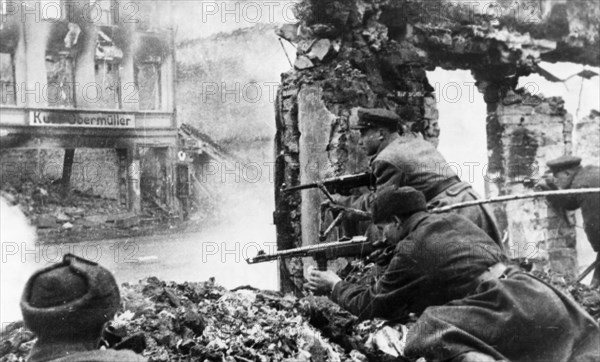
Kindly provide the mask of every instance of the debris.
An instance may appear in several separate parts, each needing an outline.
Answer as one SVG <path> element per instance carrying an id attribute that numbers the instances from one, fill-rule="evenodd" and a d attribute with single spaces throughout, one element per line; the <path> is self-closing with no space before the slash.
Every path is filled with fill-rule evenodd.
<path id="1" fill-rule="evenodd" d="M 66 222 L 71 220 L 70 217 L 65 214 L 62 210 L 58 209 L 51 215 L 56 219 L 57 222 Z"/>
<path id="2" fill-rule="evenodd" d="M 405 325 L 391 324 L 382 320 L 369 320 L 361 322 L 324 297 L 308 297 L 300 299 L 276 292 L 245 288 L 233 293 L 215 284 L 214 280 L 197 283 L 167 283 L 152 276 L 135 284 L 123 284 L 121 288 L 122 308 L 104 333 L 112 348 L 144 349 L 143 354 L 152 361 L 194 360 L 205 361 L 333 361 L 364 362 L 403 361 L 402 356 L 406 336 L 413 323 Z M 19 322 L 5 327 L 0 340 L 0 362 L 13 361 L 22 361 L 30 351 L 34 340 L 34 335 Z M 569 292 L 596 318 L 600 317 L 600 290 L 592 290 L 584 285 L 578 284 Z M 547 274 L 540 277 L 551 278 Z"/>
<path id="3" fill-rule="evenodd" d="M 394 357 L 398 357 L 404 355 L 404 350 L 406 338 L 406 327 L 402 326 L 404 330 L 400 331 L 389 326 L 385 326 L 369 336 L 369 338 L 366 343 L 366 346 L 383 352 Z"/>
<path id="4" fill-rule="evenodd" d="M 85 212 L 86 211 L 82 208 L 76 207 L 68 207 L 63 209 L 63 212 L 67 215 L 73 218 L 79 218 L 83 216 Z"/>
<path id="5" fill-rule="evenodd" d="M 310 59 L 307 58 L 309 57 L 303 56 L 298 56 L 295 61 L 294 66 L 296 69 L 301 70 L 308 69 L 314 67 L 314 65 Z"/>
<path id="6" fill-rule="evenodd" d="M 102 224 L 107 222 L 108 220 L 108 215 L 89 215 L 91 216 L 86 216 L 84 217 L 84 221 L 85 221 L 98 224 Z"/>
<path id="7" fill-rule="evenodd" d="M 317 59 L 321 61 L 325 58 L 329 52 L 331 48 L 331 44 L 330 40 L 326 39 L 320 39 L 312 45 L 308 54 L 307 53 L 307 57 L 314 59 L 316 58 Z"/>
<path id="8" fill-rule="evenodd" d="M 69 222 L 67 222 L 63 224 L 62 227 L 64 229 L 71 229 L 73 228 L 73 224 Z"/>
<path id="9" fill-rule="evenodd" d="M 48 228 L 52 228 L 56 227 L 57 222 L 55 218 L 51 216 L 47 215 L 40 215 L 35 219 L 34 223 L 37 227 L 43 229 Z"/>
<path id="10" fill-rule="evenodd" d="M 128 215 L 121 218 L 116 219 L 115 221 L 115 225 L 119 228 L 130 228 L 134 226 L 136 226 L 140 224 L 140 220 L 139 216 L 132 215 Z"/>
<path id="11" fill-rule="evenodd" d="M 283 24 L 282 26 L 275 31 L 276 35 L 292 43 L 296 43 L 298 39 L 298 28 L 299 24 Z"/>

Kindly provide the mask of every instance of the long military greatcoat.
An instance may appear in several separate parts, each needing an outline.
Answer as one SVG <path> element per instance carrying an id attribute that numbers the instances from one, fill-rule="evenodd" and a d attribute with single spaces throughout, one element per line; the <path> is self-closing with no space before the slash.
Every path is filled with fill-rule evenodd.
<path id="1" fill-rule="evenodd" d="M 431 143 L 419 137 L 409 135 L 399 137 L 384 147 L 371 161 L 371 169 L 376 181 L 375 187 L 378 189 L 390 185 L 413 187 L 424 194 L 429 208 L 440 207 L 464 202 L 477 200 L 479 197 L 468 183 L 461 182 L 451 166 Z M 501 246 L 501 236 L 492 212 L 487 205 L 477 205 L 453 210 L 453 212 L 463 216 L 472 221 L 489 235 L 497 244 Z M 368 211 L 372 195 L 355 203 L 354 207 Z"/>
<path id="2" fill-rule="evenodd" d="M 445 361 L 465 352 L 477 351 L 489 354 L 499 360 L 552 362 L 569 361 L 597 361 L 600 354 L 600 331 L 597 323 L 580 306 L 557 290 L 530 275 L 510 267 L 504 279 L 492 279 L 479 283 L 475 281 L 487 268 L 506 259 L 501 250 L 484 232 L 464 217 L 454 214 L 431 215 L 422 211 L 413 215 L 404 223 L 402 239 L 397 244 L 394 257 L 382 276 L 374 286 L 359 285 L 341 281 L 336 284 L 332 293 L 332 299 L 347 310 L 363 319 L 380 318 L 394 319 L 406 317 L 410 313 L 420 314 L 420 318 L 409 334 L 405 352 L 407 356 L 424 356 L 429 361 Z"/>

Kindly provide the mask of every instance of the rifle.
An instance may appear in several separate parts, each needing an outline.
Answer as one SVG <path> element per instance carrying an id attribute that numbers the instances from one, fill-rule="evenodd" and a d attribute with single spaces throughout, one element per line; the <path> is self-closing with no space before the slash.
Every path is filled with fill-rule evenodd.
<path id="1" fill-rule="evenodd" d="M 553 190 L 536 192 L 525 194 L 506 195 L 490 198 L 470 201 L 439 207 L 429 210 L 430 213 L 441 213 L 461 208 L 485 204 L 503 202 L 533 198 L 537 198 L 558 195 L 571 195 L 593 193 L 600 193 L 600 188 L 596 187 L 596 188 L 569 189 Z"/>
<path id="2" fill-rule="evenodd" d="M 280 191 L 285 192 L 291 192 L 300 190 L 320 187 L 322 185 L 333 193 L 339 193 L 354 188 L 365 186 L 371 186 L 372 176 L 369 172 L 342 176 L 327 179 L 317 182 L 299 185 L 285 188 L 285 183 Z"/>
<path id="3" fill-rule="evenodd" d="M 517 180 L 508 182 L 510 184 L 522 184 L 527 188 L 533 188 L 542 180 L 528 177 L 521 180 Z"/>
<path id="4" fill-rule="evenodd" d="M 343 240 L 325 243 L 321 243 L 313 245 L 280 251 L 270 254 L 266 254 L 261 250 L 255 257 L 246 259 L 248 264 L 253 264 L 286 258 L 297 257 L 313 257 L 317 263 L 319 270 L 327 270 L 327 260 L 343 257 L 350 257 L 354 256 L 359 257 L 368 255 L 374 251 L 373 242 L 369 241 L 366 236 L 356 236 L 348 240 Z"/>

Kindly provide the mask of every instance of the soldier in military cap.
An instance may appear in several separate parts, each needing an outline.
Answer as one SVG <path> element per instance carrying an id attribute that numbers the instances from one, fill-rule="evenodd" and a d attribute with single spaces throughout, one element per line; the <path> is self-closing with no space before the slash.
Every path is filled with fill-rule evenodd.
<path id="1" fill-rule="evenodd" d="M 423 139 L 422 135 L 399 129 L 402 121 L 400 116 L 391 110 L 377 108 L 373 109 L 359 108 L 357 112 L 358 118 L 357 123 L 349 128 L 361 131 L 359 145 L 370 158 L 370 166 L 375 179 L 375 187 L 380 188 L 388 185 L 405 186 L 411 186 L 424 194 L 429 208 L 439 207 L 478 199 L 478 196 L 469 184 L 461 181 L 435 146 L 431 143 Z M 501 238 L 494 216 L 486 204 L 472 207 L 458 209 L 454 211 L 464 216 L 481 228 L 500 246 Z M 353 208 L 369 211 L 373 193 L 355 200 L 352 204 Z"/>
<path id="2" fill-rule="evenodd" d="M 567 155 L 548 161 L 547 165 L 553 177 L 546 175 L 538 185 L 538 188 L 546 190 L 558 190 L 588 188 L 600 187 L 600 167 L 592 165 L 581 167 L 581 157 Z M 596 262 L 600 262 L 600 193 L 587 194 L 557 195 L 548 196 L 548 200 L 553 207 L 568 210 L 575 210 L 581 207 L 585 233 L 592 247 L 597 254 Z M 596 287 L 600 286 L 600 268 L 596 266 L 592 281 L 592 286 Z"/>
<path id="3" fill-rule="evenodd" d="M 20 305 L 25 325 L 36 335 L 37 339 L 27 360 L 29 362 L 76 362 L 82 361 L 111 362 L 125 361 L 130 362 L 142 362 L 147 360 L 131 351 L 121 350 L 99 350 L 99 345 L 104 325 L 113 318 L 120 304 L 120 296 L 119 289 L 113 276 L 108 270 L 94 263 L 67 253 L 62 262 L 40 270 L 32 275 L 25 286 Z"/>
<path id="4" fill-rule="evenodd" d="M 388 186 L 377 190 L 373 205 L 373 220 L 388 225 L 395 223 L 400 232 L 388 232 L 393 228 L 386 228 L 386 237 L 395 238 L 396 245 L 392 260 L 374 285 L 353 283 L 341 279 L 332 271 L 311 270 L 308 276 L 308 288 L 316 292 L 329 293 L 332 300 L 361 319 L 381 318 L 404 322 L 412 312 L 420 318 L 408 332 L 405 353 L 406 357 L 415 358 L 424 357 L 429 361 L 464 362 L 490 362 L 499 361 L 546 362 L 597 361 L 600 351 L 600 330 L 596 321 L 576 302 L 551 286 L 507 263 L 508 259 L 497 244 L 475 224 L 460 215 L 452 213 L 428 214 L 425 198 L 421 193 L 410 187 Z"/>

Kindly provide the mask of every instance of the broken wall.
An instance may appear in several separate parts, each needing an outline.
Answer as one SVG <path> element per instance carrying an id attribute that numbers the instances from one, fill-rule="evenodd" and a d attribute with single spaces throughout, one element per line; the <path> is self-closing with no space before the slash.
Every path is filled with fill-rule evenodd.
<path id="1" fill-rule="evenodd" d="M 63 174 L 63 163 L 65 150 L 61 149 L 42 148 L 35 149 L 4 149 L 0 150 L 1 167 L 0 184 L 9 184 L 18 189 L 23 182 L 30 182 L 36 185 L 44 185 L 60 180 Z M 71 189 L 88 195 L 117 200 L 119 199 L 118 158 L 114 149 L 100 149 L 80 148 L 75 151 L 71 179 Z"/>
<path id="2" fill-rule="evenodd" d="M 562 155 L 571 153 L 573 121 L 572 116 L 566 112 L 562 99 L 554 97 L 546 98 L 539 95 L 531 95 L 523 89 L 516 93 L 510 92 L 500 97 L 496 103 L 488 102 L 488 115 L 487 119 L 489 146 L 491 156 L 487 174 L 491 182 L 487 184 L 490 195 L 526 194 L 535 191 L 522 183 L 527 179 L 538 179 L 546 171 L 546 162 Z M 575 249 L 575 234 L 572 217 L 568 214 L 550 207 L 544 198 L 519 200 L 492 205 L 506 234 L 509 257 L 535 261 L 537 266 L 544 266 L 549 262 L 553 271 L 573 276 L 577 269 L 577 261 Z M 488 92 L 493 91 L 495 87 L 489 87 Z M 492 96 L 488 94 L 490 101 Z"/>
<path id="3" fill-rule="evenodd" d="M 541 60 L 576 62 L 595 65 L 600 64 L 598 49 L 600 20 L 588 14 L 600 14 L 597 4 L 591 1 L 488 2 L 469 5 L 465 2 L 405 0 L 401 1 L 335 0 L 319 1 L 303 0 L 295 7 L 299 24 L 282 26 L 277 35 L 297 45 L 297 57 L 293 70 L 283 75 L 277 104 L 276 137 L 277 162 L 275 223 L 278 229 L 278 248 L 283 249 L 314 242 L 314 225 L 303 225 L 307 219 L 314 224 L 317 199 L 313 194 L 283 194 L 277 190 L 283 185 L 295 185 L 308 178 L 347 174 L 366 170 L 366 160 L 352 147 L 356 136 L 347 128 L 355 107 L 382 107 L 396 111 L 406 122 L 405 128 L 421 133 L 435 145 L 439 134 L 433 90 L 425 76 L 425 69 L 471 69 L 488 107 L 487 121 L 489 160 L 488 175 L 494 179 L 489 186 L 488 195 L 507 194 L 523 191 L 510 179 L 523 178 L 548 159 L 572 152 L 570 133 L 573 121 L 560 105 L 561 99 L 540 98 L 535 105 L 515 100 L 519 77 L 541 71 L 538 65 Z M 565 221 L 565 228 L 559 227 L 559 216 L 542 205 L 523 203 L 495 209 L 501 227 L 514 245 L 515 256 L 527 256 L 529 244 L 543 260 L 557 261 L 556 269 L 573 273 L 573 227 Z M 281 271 L 283 290 L 297 287 L 302 277 L 299 261 L 288 261 Z M 330 130 L 328 144 L 311 150 L 303 147 L 303 131 L 326 130 Z M 302 94 L 307 86 L 318 89 L 320 100 L 310 102 L 326 109 L 330 116 L 323 117 L 316 111 L 306 113 Z M 329 160 L 318 173 L 305 171 L 303 160 L 316 159 L 325 152 Z M 522 211 L 521 220 L 512 217 L 511 211 Z M 285 283 L 290 274 L 294 283 Z"/>
<path id="4" fill-rule="evenodd" d="M 417 49 L 405 42 L 387 42 L 387 29 L 376 21 L 377 5 L 369 4 L 364 9 L 353 3 L 340 5 L 343 9 L 333 15 L 334 21 L 340 21 L 342 25 L 324 24 L 317 23 L 319 11 L 310 12 L 303 21 L 303 34 L 290 40 L 298 44 L 295 70 L 283 75 L 277 103 L 276 168 L 276 222 L 279 250 L 317 242 L 319 204 L 325 200 L 317 190 L 304 191 L 300 194 L 283 194 L 277 191 L 283 184 L 291 186 L 324 178 L 366 171 L 368 167 L 367 158 L 357 150 L 357 132 L 349 130 L 349 125 L 358 107 L 380 107 L 394 110 L 406 120 L 404 128 L 421 134 L 436 145 L 439 132 L 433 89 L 427 80 L 422 58 Z M 290 260 L 282 268 L 282 282 L 291 275 L 294 282 L 282 287 L 298 290 L 302 276 L 301 260 Z"/>

